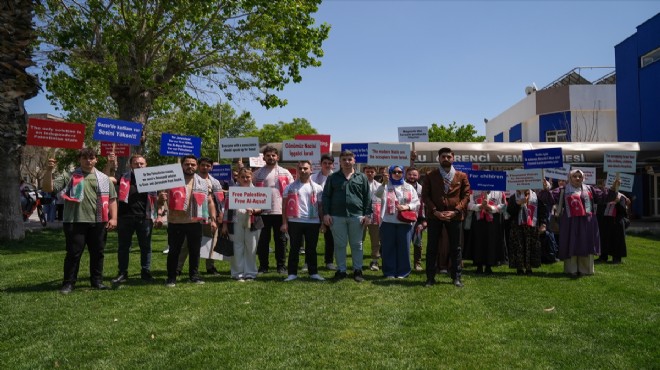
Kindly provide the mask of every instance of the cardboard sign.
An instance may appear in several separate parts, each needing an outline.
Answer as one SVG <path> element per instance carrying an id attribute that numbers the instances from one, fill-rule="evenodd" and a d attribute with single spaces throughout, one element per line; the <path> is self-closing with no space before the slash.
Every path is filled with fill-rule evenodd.
<path id="1" fill-rule="evenodd" d="M 558 168 L 563 166 L 562 148 L 547 148 L 546 149 L 530 150 L 522 150 L 523 162 L 523 166 L 525 169 L 544 168 Z"/>
<path id="2" fill-rule="evenodd" d="M 544 172 L 544 176 L 551 179 L 563 180 L 567 180 L 568 179 L 568 175 L 571 167 L 568 163 L 559 168 L 555 168 L 545 169 Z"/>
<path id="3" fill-rule="evenodd" d="M 297 161 L 302 160 L 319 161 L 321 154 L 321 143 L 317 140 L 308 141 L 294 140 L 286 140 L 282 142 L 282 159 L 285 161 Z"/>
<path id="4" fill-rule="evenodd" d="M 114 151 L 116 157 L 130 157 L 130 145 L 126 144 L 116 144 L 113 150 L 113 143 L 109 142 L 101 142 L 101 155 L 106 157 Z"/>
<path id="5" fill-rule="evenodd" d="M 471 190 L 490 190 L 505 191 L 507 187 L 507 175 L 505 171 L 471 171 L 473 170 L 467 172 Z"/>
<path id="6" fill-rule="evenodd" d="M 220 156 L 223 158 L 241 158 L 255 156 L 259 156 L 259 145 L 258 138 L 254 137 L 247 137 L 245 138 L 226 138 L 220 139 Z"/>
<path id="7" fill-rule="evenodd" d="M 341 144 L 341 151 L 350 150 L 355 156 L 355 163 L 368 163 L 368 143 L 350 143 L 348 144 Z M 337 163 L 335 163 L 335 168 L 339 168 Z M 335 158 L 335 162 L 337 162 L 338 158 Z"/>
<path id="8" fill-rule="evenodd" d="M 572 165 L 571 169 L 577 169 L 581 170 L 584 174 L 584 178 L 583 183 L 585 184 L 592 185 L 596 185 L 596 168 L 588 167 L 573 167 Z"/>
<path id="9" fill-rule="evenodd" d="M 227 164 L 214 164 L 210 172 L 211 176 L 220 181 L 231 181 L 232 171 L 231 165 Z"/>
<path id="10" fill-rule="evenodd" d="M 105 141 L 140 146 L 142 134 L 142 124 L 134 122 L 124 121 L 105 118 L 97 118 L 93 135 L 93 139 L 99 141 Z"/>
<path id="11" fill-rule="evenodd" d="M 416 126 L 414 127 L 398 127 L 399 142 L 429 142 L 428 130 L 428 126 Z"/>
<path id="12" fill-rule="evenodd" d="M 85 125 L 58 121 L 49 120 L 34 118 L 30 118 L 28 122 L 27 141 L 27 145 L 55 148 L 82 149 L 85 135 Z"/>
<path id="13" fill-rule="evenodd" d="M 368 144 L 368 163 L 372 165 L 385 166 L 397 165 L 403 168 L 404 167 L 410 166 L 410 148 L 408 144 Z"/>
<path id="14" fill-rule="evenodd" d="M 230 187 L 228 192 L 229 200 L 229 209 L 270 209 L 271 207 L 272 188 L 242 187 Z"/>
<path id="15" fill-rule="evenodd" d="M 186 186 L 182 169 L 181 164 L 172 164 L 168 165 L 156 166 L 153 167 L 137 168 L 133 170 L 135 175 L 137 188 L 139 193 L 149 192 Z"/>
<path id="16" fill-rule="evenodd" d="M 543 189 L 543 184 L 542 169 L 530 169 L 528 170 L 525 169 L 521 170 L 506 171 L 506 191 L 533 189 Z"/>
<path id="17" fill-rule="evenodd" d="M 161 137 L 160 155 L 167 156 L 177 156 L 194 155 L 197 157 L 201 157 L 201 138 L 199 137 L 178 135 L 163 133 Z"/>
<path id="18" fill-rule="evenodd" d="M 619 172 L 636 173 L 636 162 L 637 152 L 629 152 L 620 151 L 616 152 L 604 152 L 604 172 Z"/>
<path id="19" fill-rule="evenodd" d="M 634 174 L 619 173 L 620 181 L 620 191 L 631 192 L 633 191 L 634 178 Z M 611 188 L 616 178 L 616 173 L 608 173 L 606 181 L 606 187 Z"/>
<path id="20" fill-rule="evenodd" d="M 265 166 L 266 164 L 264 158 L 263 160 L 263 155 L 261 152 L 258 156 L 249 158 L 249 163 L 250 167 L 256 168 L 260 168 Z"/>
<path id="21" fill-rule="evenodd" d="M 331 135 L 295 135 L 294 138 L 296 140 L 305 140 L 312 141 L 316 140 L 320 141 L 321 145 L 321 154 L 330 154 Z"/>

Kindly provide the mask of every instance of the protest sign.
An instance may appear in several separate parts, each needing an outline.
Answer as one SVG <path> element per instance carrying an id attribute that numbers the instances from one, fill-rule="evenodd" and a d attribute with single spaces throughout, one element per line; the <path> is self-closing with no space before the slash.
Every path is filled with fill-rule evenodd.
<path id="1" fill-rule="evenodd" d="M 507 190 L 507 175 L 505 171 L 473 171 L 471 170 L 467 172 L 471 190 L 490 190 L 503 191 Z"/>
<path id="2" fill-rule="evenodd" d="M 162 133 L 161 138 L 160 155 L 167 156 L 177 156 L 194 155 L 197 157 L 201 157 L 201 138 L 199 137 L 172 134 Z"/>
<path id="3" fill-rule="evenodd" d="M 566 164 L 559 168 L 552 168 L 544 169 L 544 176 L 551 179 L 563 180 L 567 180 L 568 179 L 568 175 L 571 167 L 569 164 Z"/>
<path id="4" fill-rule="evenodd" d="M 229 197 L 229 209 L 270 209 L 271 207 L 272 188 L 238 187 L 229 187 L 228 195 Z"/>
<path id="5" fill-rule="evenodd" d="M 368 163 L 368 143 L 350 143 L 348 144 L 341 144 L 341 152 L 348 150 L 352 152 L 355 156 L 355 163 Z M 334 159 L 337 160 L 337 158 Z"/>
<path id="6" fill-rule="evenodd" d="M 414 127 L 398 127 L 399 142 L 429 142 L 428 131 L 428 126 L 416 126 Z"/>
<path id="7" fill-rule="evenodd" d="M 524 169 L 520 170 L 506 171 L 506 190 L 511 191 L 515 190 L 536 189 L 543 189 L 543 184 L 542 169 L 530 169 L 528 170 Z"/>
<path id="8" fill-rule="evenodd" d="M 591 185 L 595 185 L 596 183 L 596 168 L 588 167 L 571 167 L 571 169 L 577 169 L 581 170 L 584 174 L 584 176 L 583 183 L 586 184 Z"/>
<path id="9" fill-rule="evenodd" d="M 408 144 L 368 144 L 368 164 L 372 165 L 385 166 L 397 165 L 403 167 L 410 166 L 410 148 Z"/>
<path id="10" fill-rule="evenodd" d="M 30 118 L 28 122 L 27 141 L 26 145 L 56 148 L 79 149 L 83 147 L 85 132 L 85 125 L 58 121 L 49 120 L 34 118 Z"/>
<path id="11" fill-rule="evenodd" d="M 107 156 L 111 153 L 115 153 L 116 157 L 130 157 L 130 145 L 126 144 L 117 144 L 109 142 L 101 141 L 101 156 Z"/>
<path id="12" fill-rule="evenodd" d="M 308 141 L 296 140 L 286 140 L 282 142 L 282 159 L 285 161 L 299 161 L 301 160 L 318 161 L 321 155 L 321 143 L 317 140 Z"/>
<path id="13" fill-rule="evenodd" d="M 232 174 L 232 170 L 231 165 L 227 164 L 214 164 L 210 172 L 211 176 L 220 181 L 230 181 Z"/>
<path id="14" fill-rule="evenodd" d="M 636 162 L 637 152 L 612 151 L 604 153 L 604 166 L 603 170 L 606 172 L 619 172 L 636 173 Z"/>
<path id="15" fill-rule="evenodd" d="M 265 166 L 266 164 L 264 158 L 263 160 L 263 155 L 261 152 L 258 156 L 252 157 L 249 158 L 249 163 L 250 167 L 256 168 L 260 168 Z"/>
<path id="16" fill-rule="evenodd" d="M 220 154 L 221 158 L 239 158 L 255 156 L 259 156 L 259 145 L 258 138 L 254 137 L 245 137 L 243 138 L 226 138 L 220 139 Z"/>
<path id="17" fill-rule="evenodd" d="M 142 136 L 142 124 L 134 122 L 125 121 L 106 118 L 97 118 L 93 134 L 93 139 L 97 141 L 105 141 L 115 143 L 119 143 L 131 145 L 140 145 Z"/>
<path id="18" fill-rule="evenodd" d="M 453 164 L 452 164 L 455 169 L 462 172 L 468 172 L 474 170 L 472 162 L 453 162 Z"/>
<path id="19" fill-rule="evenodd" d="M 139 193 L 149 192 L 180 187 L 186 187 L 182 168 L 180 164 L 161 165 L 160 166 L 137 168 L 133 170 L 135 176 L 137 188 Z"/>
<path id="20" fill-rule="evenodd" d="M 321 147 L 321 154 L 330 154 L 331 135 L 322 135 L 318 134 L 316 135 L 295 135 L 294 138 L 296 140 L 306 140 L 311 141 L 316 140 L 320 141 Z"/>
<path id="21" fill-rule="evenodd" d="M 634 178 L 634 174 L 619 173 L 620 181 L 620 191 L 631 192 L 633 191 Z M 611 188 L 617 176 L 617 173 L 608 173 L 606 181 L 606 187 Z"/>
<path id="22" fill-rule="evenodd" d="M 523 160 L 523 165 L 524 169 L 545 168 L 558 168 L 563 166 L 562 148 L 547 148 L 546 149 L 530 150 L 522 150 Z"/>

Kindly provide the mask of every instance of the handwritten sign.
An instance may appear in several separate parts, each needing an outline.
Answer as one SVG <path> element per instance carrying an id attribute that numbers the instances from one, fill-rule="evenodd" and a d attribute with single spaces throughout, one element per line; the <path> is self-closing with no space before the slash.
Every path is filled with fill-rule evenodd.
<path id="1" fill-rule="evenodd" d="M 399 142 L 429 142 L 428 131 L 428 126 L 416 126 L 414 127 L 398 127 Z"/>
<path id="2" fill-rule="evenodd" d="M 629 152 L 620 151 L 616 152 L 604 152 L 604 172 L 621 172 L 636 173 L 636 162 L 637 152 Z"/>
<path id="3" fill-rule="evenodd" d="M 368 144 L 368 163 L 372 165 L 387 166 L 394 165 L 398 165 L 402 167 L 410 166 L 410 147 L 406 144 Z"/>
<path id="4" fill-rule="evenodd" d="M 56 148 L 81 149 L 83 146 L 85 134 L 85 125 L 58 121 L 49 120 L 34 118 L 30 118 L 28 122 L 27 145 Z"/>
<path id="5" fill-rule="evenodd" d="M 229 209 L 271 209 L 271 203 L 272 189 L 268 188 L 242 187 L 230 187 L 228 192 L 229 200 Z"/>
<path id="6" fill-rule="evenodd" d="M 596 168 L 588 167 L 570 167 L 573 169 L 577 169 L 581 170 L 584 174 L 584 176 L 583 183 L 586 184 L 591 185 L 595 185 L 596 183 Z"/>
<path id="7" fill-rule="evenodd" d="M 505 191 L 507 187 L 507 175 L 505 171 L 473 171 L 471 170 L 467 172 L 469 178 L 470 188 L 474 190 L 490 190 Z"/>
<path id="8" fill-rule="evenodd" d="M 264 159 L 263 158 L 263 153 L 258 154 L 260 155 L 254 157 L 250 157 L 249 160 L 250 167 L 256 168 L 260 168 L 265 166 L 266 164 Z"/>
<path id="9" fill-rule="evenodd" d="M 513 191 L 513 190 L 536 189 L 543 189 L 542 169 L 530 169 L 528 170 L 524 169 L 520 170 L 506 171 L 506 190 Z"/>
<path id="10" fill-rule="evenodd" d="M 633 191 L 634 178 L 634 174 L 619 173 L 620 181 L 620 191 L 631 192 Z M 606 181 L 606 187 L 611 188 L 616 178 L 616 173 L 608 173 Z"/>
<path id="11" fill-rule="evenodd" d="M 566 180 L 568 179 L 568 175 L 571 167 L 568 163 L 559 168 L 553 168 L 545 169 L 544 172 L 544 176 L 549 178 L 552 179 L 562 180 Z"/>
<path id="12" fill-rule="evenodd" d="M 312 161 L 319 160 L 321 155 L 321 143 L 317 140 L 308 141 L 296 140 L 286 140 L 282 142 L 282 157 L 284 161 L 291 161 L 308 160 Z"/>
<path id="13" fill-rule="evenodd" d="M 232 174 L 232 170 L 231 165 L 227 164 L 215 164 L 212 168 L 210 172 L 211 176 L 220 181 L 230 181 Z"/>
<path id="14" fill-rule="evenodd" d="M 319 134 L 317 135 L 295 135 L 294 138 L 296 140 L 303 140 L 312 141 L 316 140 L 320 141 L 321 147 L 321 154 L 330 154 L 331 135 L 323 135 Z"/>
<path id="15" fill-rule="evenodd" d="M 562 148 L 545 148 L 547 149 L 529 150 L 522 150 L 523 160 L 523 166 L 525 169 L 544 168 L 557 168 L 563 166 Z"/>
<path id="16" fill-rule="evenodd" d="M 130 145 L 126 144 L 115 144 L 113 149 L 113 143 L 102 141 L 101 144 L 101 156 L 107 156 L 114 151 L 116 157 L 130 157 Z"/>
<path id="17" fill-rule="evenodd" d="M 167 156 L 177 156 L 194 155 L 197 157 L 201 157 L 201 138 L 199 137 L 178 135 L 163 133 L 161 137 L 160 155 Z"/>
<path id="18" fill-rule="evenodd" d="M 108 118 L 97 118 L 93 135 L 93 139 L 99 141 L 104 141 L 134 145 L 140 145 L 142 134 L 142 124 L 134 122 L 110 119 Z"/>
<path id="19" fill-rule="evenodd" d="M 180 164 L 172 164 L 168 165 L 140 168 L 134 169 L 137 188 L 139 193 L 168 189 L 185 186 L 185 182 L 182 168 Z"/>
<path id="20" fill-rule="evenodd" d="M 255 156 L 259 156 L 259 145 L 258 138 L 254 137 L 246 137 L 244 138 L 226 138 L 220 139 L 220 156 L 223 158 L 239 158 Z"/>
<path id="21" fill-rule="evenodd" d="M 355 163 L 368 163 L 368 143 L 349 143 L 347 144 L 341 144 L 341 151 L 350 150 L 355 156 Z M 334 167 L 339 168 L 337 162 Z M 334 159 L 337 160 L 337 158 Z"/>

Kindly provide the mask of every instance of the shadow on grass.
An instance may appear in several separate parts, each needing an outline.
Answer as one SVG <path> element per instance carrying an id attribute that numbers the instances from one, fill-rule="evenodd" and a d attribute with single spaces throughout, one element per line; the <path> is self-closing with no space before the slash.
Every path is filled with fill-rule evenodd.
<path id="1" fill-rule="evenodd" d="M 56 291 L 60 289 L 62 285 L 62 280 L 58 279 L 40 283 L 33 285 L 29 285 L 11 286 L 2 290 L 2 292 L 7 293 L 30 293 L 52 291 Z"/>

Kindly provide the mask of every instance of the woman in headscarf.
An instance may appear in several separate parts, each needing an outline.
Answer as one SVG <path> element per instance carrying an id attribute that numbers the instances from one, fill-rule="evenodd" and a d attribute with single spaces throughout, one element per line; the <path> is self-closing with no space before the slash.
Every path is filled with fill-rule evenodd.
<path id="1" fill-rule="evenodd" d="M 403 167 L 395 165 L 389 167 L 389 179 L 387 183 L 380 186 L 376 192 L 376 196 L 382 200 L 380 235 L 381 244 L 382 270 L 385 278 L 405 278 L 411 273 L 410 254 L 410 246 L 414 222 L 401 221 L 396 215 L 402 211 L 412 211 L 416 214 L 420 204 L 416 190 L 409 184 L 404 181 Z"/>
<path id="2" fill-rule="evenodd" d="M 574 169 L 569 172 L 568 182 L 564 187 L 551 190 L 544 189 L 540 194 L 547 203 L 554 204 L 561 202 L 562 210 L 560 217 L 559 259 L 564 260 L 564 272 L 573 277 L 584 275 L 592 275 L 594 271 L 594 255 L 600 255 L 600 237 L 595 208 L 595 204 L 606 206 L 608 202 L 620 200 L 618 189 L 621 180 L 615 181 L 611 190 L 601 190 L 595 187 L 584 184 L 584 173 L 578 169 Z"/>
<path id="3" fill-rule="evenodd" d="M 498 265 L 506 259 L 506 249 L 502 213 L 506 207 L 506 201 L 503 193 L 499 191 L 488 191 L 476 190 L 471 194 L 468 209 L 473 212 L 473 217 L 471 226 L 470 249 L 473 263 L 476 267 L 476 273 L 484 273 L 484 267 L 487 274 L 493 273 L 491 267 Z M 463 259 L 468 259 L 465 255 Z"/>
<path id="4" fill-rule="evenodd" d="M 521 275 L 525 273 L 531 276 L 532 272 L 532 268 L 538 268 L 541 264 L 541 246 L 539 236 L 540 233 L 545 232 L 547 223 L 547 211 L 544 202 L 540 201 L 533 190 L 527 189 L 525 190 L 517 190 L 509 199 L 507 210 L 511 217 L 509 265 L 512 268 L 516 268 L 517 274 Z"/>

